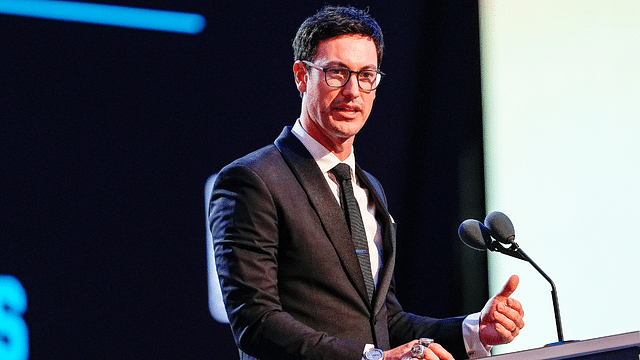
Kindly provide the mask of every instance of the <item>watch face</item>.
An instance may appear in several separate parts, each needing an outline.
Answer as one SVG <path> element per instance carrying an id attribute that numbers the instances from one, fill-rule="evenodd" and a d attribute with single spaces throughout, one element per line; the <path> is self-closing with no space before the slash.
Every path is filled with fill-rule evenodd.
<path id="1" fill-rule="evenodd" d="M 384 357 L 383 351 L 380 349 L 375 348 L 366 352 L 366 359 L 369 360 L 382 360 Z"/>

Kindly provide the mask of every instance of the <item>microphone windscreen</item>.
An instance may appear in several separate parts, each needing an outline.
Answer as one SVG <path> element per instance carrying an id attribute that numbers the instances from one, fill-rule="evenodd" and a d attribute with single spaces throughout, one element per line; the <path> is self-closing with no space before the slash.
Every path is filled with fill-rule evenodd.
<path id="1" fill-rule="evenodd" d="M 458 230 L 458 234 L 461 240 L 468 246 L 477 250 L 481 250 L 482 251 L 486 250 L 486 241 L 489 236 L 488 232 L 484 225 L 480 222 L 472 219 L 467 220 L 463 221 Z"/>
<path id="2" fill-rule="evenodd" d="M 503 213 L 498 211 L 494 211 L 488 215 L 485 219 L 485 225 L 492 237 L 493 237 L 500 242 L 507 244 L 513 243 L 515 239 L 515 232 L 514 227 L 510 219 Z"/>

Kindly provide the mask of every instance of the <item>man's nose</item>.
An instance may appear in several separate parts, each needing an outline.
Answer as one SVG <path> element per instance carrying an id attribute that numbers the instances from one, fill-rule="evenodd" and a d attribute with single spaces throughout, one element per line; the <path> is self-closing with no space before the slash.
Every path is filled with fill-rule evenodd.
<path id="1" fill-rule="evenodd" d="M 357 77 L 359 75 L 355 73 L 352 73 L 346 84 L 344 85 L 343 90 L 343 94 L 348 95 L 355 97 L 359 96 L 360 89 Z"/>

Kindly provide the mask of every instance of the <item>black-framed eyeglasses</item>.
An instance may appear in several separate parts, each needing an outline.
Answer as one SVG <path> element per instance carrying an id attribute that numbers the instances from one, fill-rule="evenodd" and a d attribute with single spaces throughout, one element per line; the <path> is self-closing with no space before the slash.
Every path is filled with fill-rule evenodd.
<path id="1" fill-rule="evenodd" d="M 358 71 L 354 71 L 344 67 L 333 66 L 324 68 L 306 60 L 300 60 L 307 65 L 323 71 L 325 75 L 325 80 L 328 86 L 338 88 L 345 86 L 350 79 L 352 74 L 356 74 L 357 81 L 360 88 L 365 91 L 371 91 L 376 90 L 382 78 L 385 74 L 379 70 L 375 70 L 367 69 Z"/>

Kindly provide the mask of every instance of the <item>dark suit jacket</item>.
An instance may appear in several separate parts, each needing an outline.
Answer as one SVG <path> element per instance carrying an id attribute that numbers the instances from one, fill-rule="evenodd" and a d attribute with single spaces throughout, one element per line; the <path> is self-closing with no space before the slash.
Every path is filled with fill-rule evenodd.
<path id="1" fill-rule="evenodd" d="M 288 127 L 275 142 L 228 165 L 219 173 L 212 194 L 209 218 L 213 237 L 217 269 L 233 334 L 243 359 L 258 358 L 264 360 L 301 359 L 360 360 L 365 343 L 370 343 L 382 349 L 389 349 L 421 337 L 432 337 L 459 358 L 465 357 L 461 326 L 463 318 L 436 319 L 405 313 L 395 297 L 392 278 L 395 261 L 395 227 L 388 213 L 383 189 L 375 178 L 357 167 L 356 174 L 376 206 L 377 218 L 383 230 L 384 258 L 373 303 L 368 302 L 363 277 L 343 213 L 313 158 Z"/>

